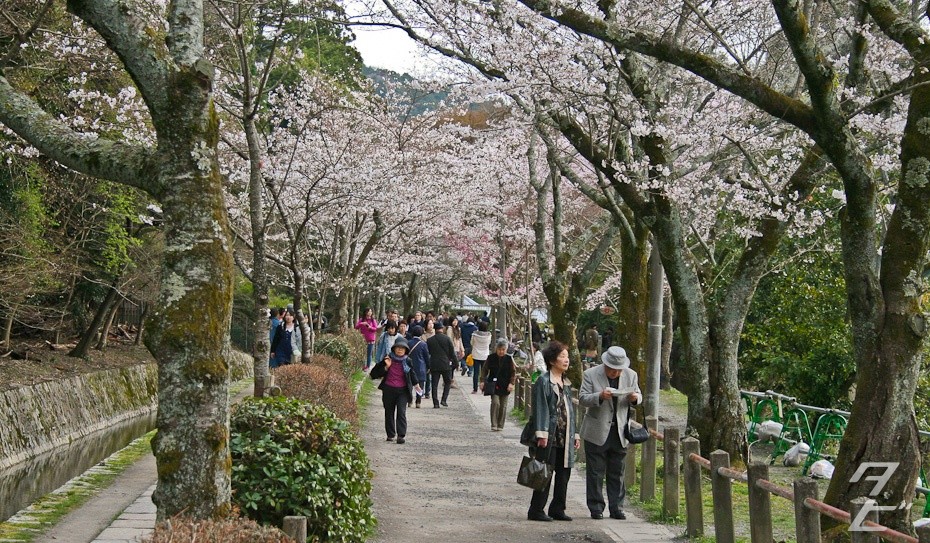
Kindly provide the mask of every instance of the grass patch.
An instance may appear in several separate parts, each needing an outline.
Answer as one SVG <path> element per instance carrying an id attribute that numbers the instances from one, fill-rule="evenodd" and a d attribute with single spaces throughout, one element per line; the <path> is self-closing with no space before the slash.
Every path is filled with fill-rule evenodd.
<path id="1" fill-rule="evenodd" d="M 154 430 L 132 442 L 83 474 L 73 479 L 58 489 L 46 495 L 7 521 L 0 523 L 0 540 L 26 543 L 32 541 L 53 526 L 65 516 L 85 503 L 102 489 L 106 488 L 131 465 L 151 451 L 151 439 L 156 434 Z"/>
<path id="2" fill-rule="evenodd" d="M 353 390 L 355 390 L 355 379 L 357 374 L 361 374 L 361 388 L 357 397 L 358 410 L 359 428 L 364 427 L 366 415 L 367 407 L 371 400 L 372 394 L 376 387 L 374 380 L 370 379 L 366 373 L 360 371 L 353 375 Z"/>

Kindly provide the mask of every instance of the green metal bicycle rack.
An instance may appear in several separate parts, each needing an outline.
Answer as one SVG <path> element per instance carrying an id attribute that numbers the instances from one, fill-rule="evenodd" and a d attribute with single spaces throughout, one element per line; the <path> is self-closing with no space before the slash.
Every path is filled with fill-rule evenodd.
<path id="1" fill-rule="evenodd" d="M 790 408 L 784 412 L 782 419 L 783 426 L 775 447 L 770 457 L 770 465 L 773 465 L 778 457 L 782 455 L 796 443 L 801 441 L 810 444 L 812 440 L 812 434 L 808 417 L 806 411 L 795 404 Z"/>
<path id="2" fill-rule="evenodd" d="M 799 405 L 800 408 L 820 414 L 812 437 L 811 450 L 808 455 L 802 473 L 807 473 L 811 465 L 817 460 L 829 456 L 824 453 L 825 446 L 830 443 L 838 443 L 844 435 L 847 425 L 847 417 L 849 413 L 841 411 Z"/>
<path id="3" fill-rule="evenodd" d="M 778 402 L 770 397 L 767 393 L 763 393 L 747 391 L 740 391 L 747 405 L 747 414 L 749 418 L 748 439 L 751 443 L 758 439 L 756 431 L 761 422 L 770 421 L 780 422 L 780 406 Z"/>

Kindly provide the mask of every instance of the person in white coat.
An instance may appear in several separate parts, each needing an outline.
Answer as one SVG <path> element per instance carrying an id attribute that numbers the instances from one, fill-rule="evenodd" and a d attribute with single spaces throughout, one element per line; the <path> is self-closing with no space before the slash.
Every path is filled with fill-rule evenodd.
<path id="1" fill-rule="evenodd" d="M 579 434 L 585 443 L 586 473 L 586 500 L 592 519 L 602 519 L 605 508 L 603 485 L 606 476 L 607 486 L 607 503 L 610 517 L 622 520 L 626 518 L 622 508 L 625 496 L 624 473 L 624 462 L 628 442 L 623 431 L 626 426 L 630 407 L 642 402 L 642 394 L 638 384 L 638 374 L 630 368 L 630 360 L 622 347 L 612 346 L 601 355 L 602 364 L 584 371 L 579 396 L 579 404 L 587 409 Z"/>

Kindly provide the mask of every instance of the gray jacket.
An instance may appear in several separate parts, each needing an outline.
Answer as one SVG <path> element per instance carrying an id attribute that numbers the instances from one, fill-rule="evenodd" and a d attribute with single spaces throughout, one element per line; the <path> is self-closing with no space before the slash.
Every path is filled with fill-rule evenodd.
<path id="1" fill-rule="evenodd" d="M 628 446 L 623 430 L 627 424 L 629 401 L 625 395 L 617 398 L 617 411 L 613 413 L 612 401 L 602 400 L 599 396 L 604 389 L 610 386 L 605 370 L 604 364 L 590 368 L 584 372 L 579 395 L 579 405 L 587 408 L 580 430 L 581 438 L 594 444 L 600 446 L 606 443 L 612 420 L 615 416 L 621 442 L 624 448 Z M 638 374 L 628 367 L 620 371 L 618 390 L 635 391 L 638 397 L 636 404 L 642 403 L 642 394 L 638 384 Z"/>

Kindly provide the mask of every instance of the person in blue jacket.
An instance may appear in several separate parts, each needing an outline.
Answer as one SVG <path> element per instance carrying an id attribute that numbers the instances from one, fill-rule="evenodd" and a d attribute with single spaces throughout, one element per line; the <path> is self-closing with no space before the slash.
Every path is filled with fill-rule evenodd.
<path id="1" fill-rule="evenodd" d="M 424 383 L 424 392 L 423 397 L 430 399 L 431 382 L 427 377 L 429 372 L 430 358 L 429 350 L 426 341 L 422 340 L 423 327 L 416 325 L 410 328 L 411 338 L 409 341 L 409 351 L 408 355 L 412 369 L 415 372 L 418 382 Z M 421 396 L 417 395 L 415 402 L 416 409 L 421 407 Z"/>
<path id="2" fill-rule="evenodd" d="M 465 351 L 465 357 L 472 353 L 472 348 L 471 341 L 472 335 L 479 329 L 472 316 L 461 322 L 460 325 L 462 340 Z M 467 373 L 470 377 L 472 374 L 472 367 L 467 367 Z M 465 375 L 464 368 L 462 375 Z"/>

